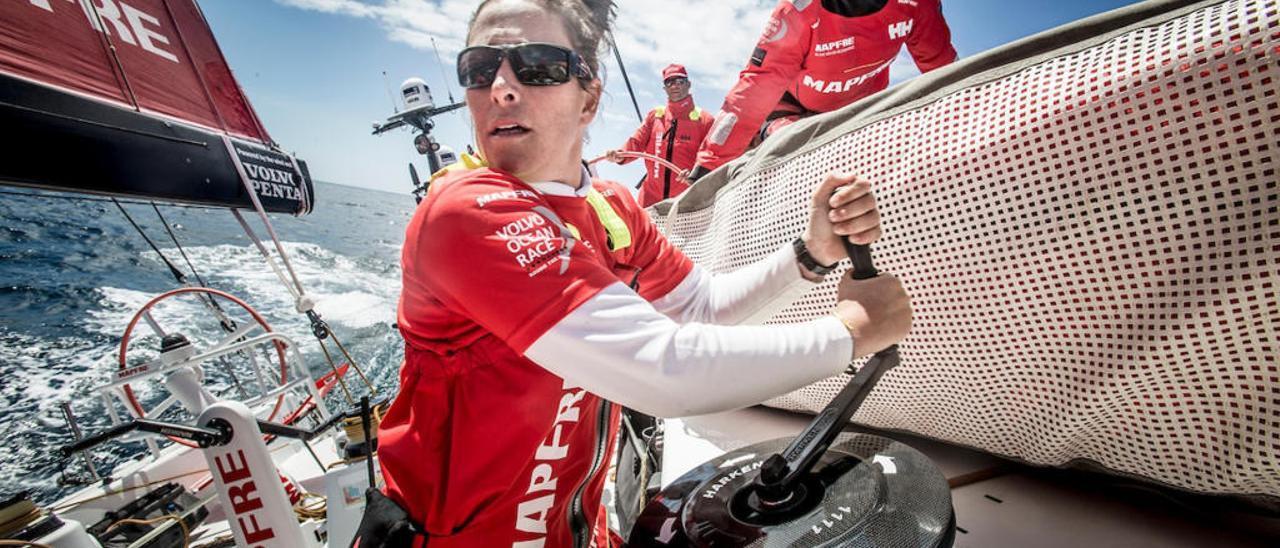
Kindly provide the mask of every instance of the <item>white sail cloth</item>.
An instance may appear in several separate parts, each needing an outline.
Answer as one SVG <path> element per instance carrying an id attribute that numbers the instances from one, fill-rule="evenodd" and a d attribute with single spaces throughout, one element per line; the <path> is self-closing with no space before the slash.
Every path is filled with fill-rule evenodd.
<path id="1" fill-rule="evenodd" d="M 845 169 L 874 180 L 886 236 L 873 248 L 879 268 L 900 275 L 913 299 L 916 326 L 902 347 L 902 365 L 886 375 L 854 419 L 870 426 L 909 431 L 1040 465 L 1088 464 L 1197 492 L 1236 494 L 1280 506 L 1280 303 L 1280 173 L 1280 3 L 1276 0 L 1146 2 L 1085 20 L 973 57 L 838 111 L 795 124 L 753 152 L 701 181 L 676 201 L 659 204 L 651 211 L 668 236 L 701 266 L 723 273 L 758 260 L 803 229 L 812 191 L 826 172 Z M 830 312 L 835 298 L 835 276 L 771 320 L 800 323 Z M 768 402 L 771 406 L 812 412 L 826 404 L 847 379 L 835 377 Z"/>

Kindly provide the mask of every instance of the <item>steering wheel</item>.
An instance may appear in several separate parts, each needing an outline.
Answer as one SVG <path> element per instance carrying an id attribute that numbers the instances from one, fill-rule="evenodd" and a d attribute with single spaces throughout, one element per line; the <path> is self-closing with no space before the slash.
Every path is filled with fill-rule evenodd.
<path id="1" fill-rule="evenodd" d="M 239 298 L 219 290 L 201 287 L 185 287 L 165 292 L 153 298 L 140 308 L 131 319 L 123 333 L 118 356 L 118 362 L 120 373 L 130 369 L 128 357 L 129 344 L 140 320 L 147 318 L 146 323 L 158 337 L 165 335 L 149 313 L 159 303 L 181 295 L 205 295 L 208 300 L 217 297 L 235 304 L 249 315 L 252 321 L 235 328 L 204 353 L 213 352 L 241 340 L 259 330 L 265 333 L 273 332 L 272 328 L 256 310 Z M 155 418 L 177 403 L 177 398 L 172 395 L 147 410 L 138 399 L 131 385 L 127 383 L 121 386 L 130 413 L 137 418 Z M 264 387 L 268 390 L 287 384 L 289 380 L 289 368 L 286 357 L 286 345 L 278 340 L 272 341 L 279 366 L 278 385 Z M 280 413 L 286 394 L 282 393 L 277 396 L 267 420 L 274 420 Z M 173 442 L 192 447 L 198 447 L 195 443 L 184 439 L 168 436 Z M 296 410 L 289 414 L 290 420 L 300 413 Z M 310 400 L 309 396 L 299 407 L 305 406 Z"/>

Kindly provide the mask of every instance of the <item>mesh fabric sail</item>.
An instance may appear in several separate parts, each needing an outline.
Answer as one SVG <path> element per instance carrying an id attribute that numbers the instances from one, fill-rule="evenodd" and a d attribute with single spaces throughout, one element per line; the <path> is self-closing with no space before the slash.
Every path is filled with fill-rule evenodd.
<path id="1" fill-rule="evenodd" d="M 650 211 L 668 236 L 697 262 L 718 273 L 752 263 L 800 234 L 807 220 L 811 193 L 825 172 L 850 170 L 874 181 L 886 236 L 873 247 L 879 268 L 899 275 L 912 297 L 916 324 L 902 347 L 902 365 L 885 375 L 854 421 L 875 427 L 904 430 L 1040 465 L 1092 464 L 1194 492 L 1240 495 L 1273 504 L 1280 500 L 1280 309 L 1276 290 L 1280 274 L 1280 0 L 1238 0 L 1209 2 L 1153 1 L 1102 14 L 960 62 L 832 113 L 795 124 L 748 155 L 703 179 L 677 201 L 659 204 Z M 825 405 L 848 380 L 838 376 L 773 400 L 766 405 L 812 413 Z M 835 301 L 835 275 L 771 321 L 798 322 L 829 314 Z"/>

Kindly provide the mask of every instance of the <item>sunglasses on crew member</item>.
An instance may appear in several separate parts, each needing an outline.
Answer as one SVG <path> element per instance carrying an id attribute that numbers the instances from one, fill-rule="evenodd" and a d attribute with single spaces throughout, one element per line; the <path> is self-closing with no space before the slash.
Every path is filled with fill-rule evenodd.
<path id="1" fill-rule="evenodd" d="M 678 77 L 665 80 L 662 86 L 667 87 L 675 87 L 673 86 L 688 84 L 689 80 L 687 78 Z"/>
<path id="2" fill-rule="evenodd" d="M 457 69 L 460 85 L 467 89 L 485 88 L 491 86 L 504 59 L 509 60 L 516 78 L 521 84 L 531 86 L 552 86 L 566 83 L 573 77 L 588 79 L 592 77 L 590 69 L 582 58 L 573 50 L 552 44 L 538 43 L 524 43 L 511 45 L 467 47 L 458 54 Z"/>

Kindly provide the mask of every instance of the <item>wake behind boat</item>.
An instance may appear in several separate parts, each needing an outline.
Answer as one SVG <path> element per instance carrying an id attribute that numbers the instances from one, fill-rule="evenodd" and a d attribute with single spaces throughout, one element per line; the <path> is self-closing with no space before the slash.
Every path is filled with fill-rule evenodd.
<path id="1" fill-rule="evenodd" d="M 17 186 L 104 195 L 141 235 L 181 287 L 150 298 L 122 325 L 115 372 L 94 391 L 111 423 L 104 431 L 81 431 L 76 404 L 62 406 L 71 438 L 61 449 L 65 471 L 93 484 L 47 506 L 38 506 L 24 493 L 13 494 L 0 509 L 0 537 L 38 546 L 316 546 L 348 544 L 360 517 L 365 489 L 377 482 L 373 458 L 377 420 L 386 406 L 358 362 L 319 312 L 267 213 L 303 215 L 313 210 L 314 188 L 307 166 L 272 141 L 232 76 L 196 4 L 186 1 L 145 3 L 141 8 L 108 2 L 98 5 L 37 2 L 7 3 L 0 10 L 7 31 L 0 43 L 0 120 L 21 135 L 0 164 L 0 179 Z M 324 376 L 314 380 L 296 338 L 274 329 L 263 315 L 240 297 L 206 286 L 158 207 L 158 203 L 227 209 L 253 245 L 265 269 L 277 276 L 325 357 Z M 92 453 L 99 445 L 141 440 L 147 448 L 145 455 L 101 474 Z M 189 270 L 155 244 L 162 235 L 146 232 L 123 204 L 151 204 Z"/>

